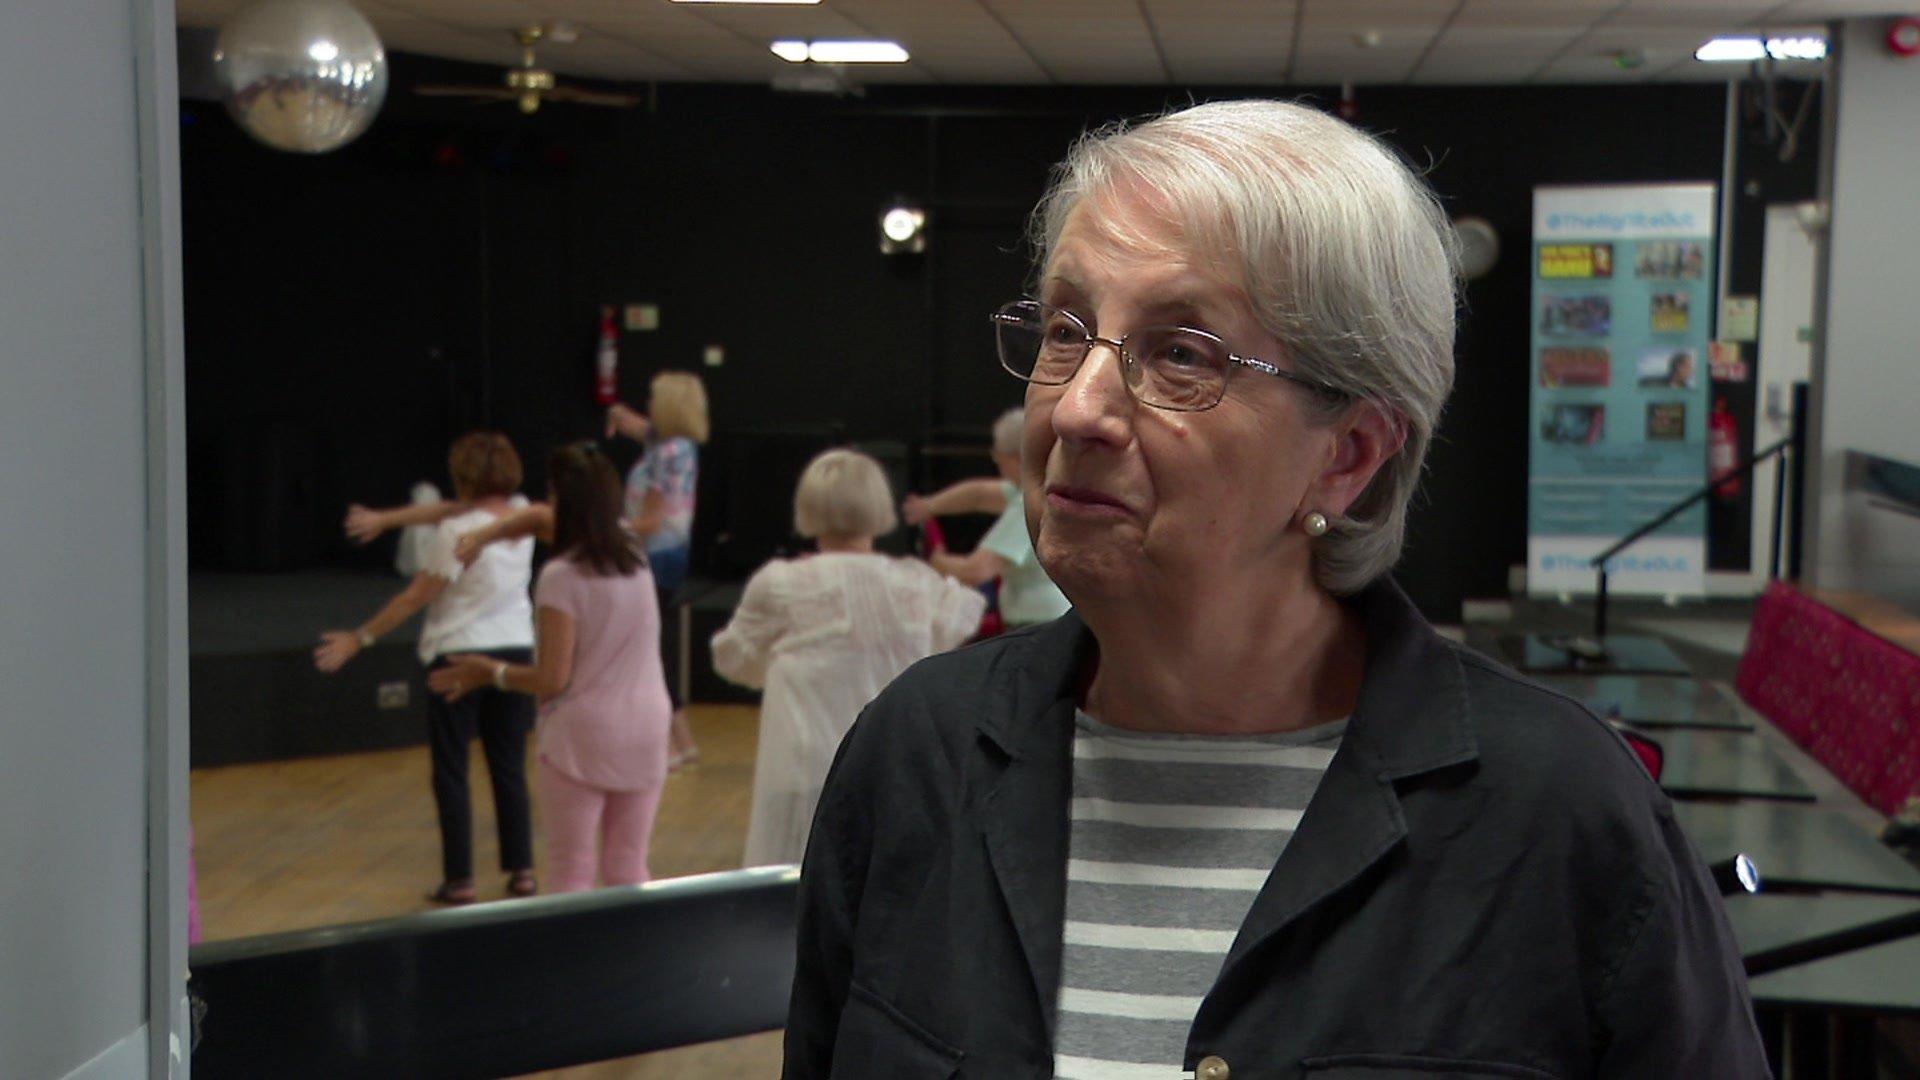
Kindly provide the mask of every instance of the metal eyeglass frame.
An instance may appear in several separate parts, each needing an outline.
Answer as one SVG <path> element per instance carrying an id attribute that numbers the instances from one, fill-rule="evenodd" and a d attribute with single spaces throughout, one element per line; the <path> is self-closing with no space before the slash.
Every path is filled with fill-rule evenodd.
<path id="1" fill-rule="evenodd" d="M 1145 365 L 1127 349 L 1126 342 L 1136 334 L 1150 330 L 1172 330 L 1206 339 L 1225 349 L 1232 365 L 1249 368 L 1286 381 L 1331 399 L 1344 399 L 1349 395 L 1334 386 L 1287 371 L 1268 361 L 1234 354 L 1220 336 L 1196 328 L 1172 324 L 1136 328 L 1117 340 L 1093 334 L 1082 319 L 1071 312 L 1030 298 L 1007 303 L 991 314 L 990 319 L 997 327 L 1025 322 L 1020 312 L 1055 313 L 1063 316 L 1079 329 L 1085 339 L 1081 357 L 1067 377 L 1056 382 L 1021 374 L 1009 365 L 996 340 L 996 353 L 1004 370 L 1025 382 L 1050 386 L 1064 385 L 1072 380 L 1097 343 L 1112 347 L 1125 365 L 1144 371 Z M 1223 374 L 1219 395 L 1207 404 L 1189 407 L 1162 404 L 1141 399 L 1137 390 L 1123 378 L 1127 390 L 1140 404 L 1169 411 L 1196 412 L 1212 409 L 1224 401 L 1228 380 Z"/>

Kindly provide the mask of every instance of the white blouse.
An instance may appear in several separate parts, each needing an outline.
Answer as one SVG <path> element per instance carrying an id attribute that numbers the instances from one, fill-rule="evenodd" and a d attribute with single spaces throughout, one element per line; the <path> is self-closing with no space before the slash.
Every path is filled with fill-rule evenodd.
<path id="1" fill-rule="evenodd" d="M 750 687 L 764 687 L 752 806 L 744 866 L 800 862 L 814 808 L 840 741 L 865 705 L 913 662 L 964 642 L 976 629 L 986 604 L 983 594 L 942 576 L 920 561 L 873 554 L 823 554 L 792 560 L 774 560 L 756 572 L 729 624 L 711 640 L 714 667 L 725 679 Z"/>

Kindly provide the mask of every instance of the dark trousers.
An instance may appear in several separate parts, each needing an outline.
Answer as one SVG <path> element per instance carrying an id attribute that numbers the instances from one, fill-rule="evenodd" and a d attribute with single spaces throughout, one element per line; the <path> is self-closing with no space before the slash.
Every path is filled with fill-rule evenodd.
<path id="1" fill-rule="evenodd" d="M 444 880 L 460 880 L 472 878 L 472 817 L 468 778 L 468 744 L 476 732 L 480 735 L 488 768 L 496 813 L 501 869 L 508 873 L 533 867 L 530 797 L 526 774 L 526 742 L 535 720 L 535 701 L 529 695 L 498 691 L 489 686 L 450 703 L 437 694 L 428 694 L 428 716 L 433 788 L 442 839 Z M 526 664 L 533 660 L 530 648 L 488 650 L 481 654 L 509 663 Z M 429 669 L 444 666 L 444 660 L 436 659 Z"/>
<path id="2" fill-rule="evenodd" d="M 677 712 L 685 707 L 680 682 L 680 611 L 676 601 L 678 588 L 672 590 L 656 589 L 660 613 L 660 643 L 664 673 L 672 708 Z"/>

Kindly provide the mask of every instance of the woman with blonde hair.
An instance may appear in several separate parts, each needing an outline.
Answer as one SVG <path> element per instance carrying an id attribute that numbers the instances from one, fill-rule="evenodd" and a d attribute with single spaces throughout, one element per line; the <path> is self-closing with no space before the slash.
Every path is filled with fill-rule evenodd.
<path id="1" fill-rule="evenodd" d="M 631 529 L 643 539 L 658 591 L 662 623 L 661 646 L 673 708 L 673 748 L 670 768 L 692 763 L 699 758 L 678 686 L 679 622 L 674 598 L 685 581 L 690 559 L 691 528 L 695 509 L 699 448 L 710 436 L 706 388 L 697 374 L 669 370 L 656 375 L 650 383 L 649 402 L 644 415 L 621 403 L 608 410 L 606 436 L 622 435 L 644 444 L 645 452 L 626 477 L 626 518 Z"/>
<path id="2" fill-rule="evenodd" d="M 977 624 L 986 602 L 980 593 L 942 576 L 921 562 L 874 553 L 874 540 L 896 526 L 891 492 L 878 461 L 854 450 L 840 449 L 817 455 L 804 471 L 795 495 L 795 531 L 817 542 L 819 554 L 795 559 L 775 559 L 754 574 L 729 625 L 712 639 L 714 669 L 734 683 L 764 689 L 752 805 L 744 866 L 799 862 L 815 806 L 839 742 L 858 714 L 881 689 L 914 662 L 963 642 Z"/>

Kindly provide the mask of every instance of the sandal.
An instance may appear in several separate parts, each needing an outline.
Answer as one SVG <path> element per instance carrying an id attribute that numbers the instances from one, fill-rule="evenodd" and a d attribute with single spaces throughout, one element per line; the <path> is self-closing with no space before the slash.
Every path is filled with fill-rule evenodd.
<path id="1" fill-rule="evenodd" d="M 529 897 L 537 895 L 539 891 L 538 882 L 533 870 L 529 869 L 512 871 L 506 886 L 508 894 L 514 897 Z"/>
<path id="2" fill-rule="evenodd" d="M 473 883 L 469 878 L 458 881 L 445 881 L 436 889 L 425 896 L 431 902 L 449 906 L 460 906 L 473 903 L 477 899 Z"/>

